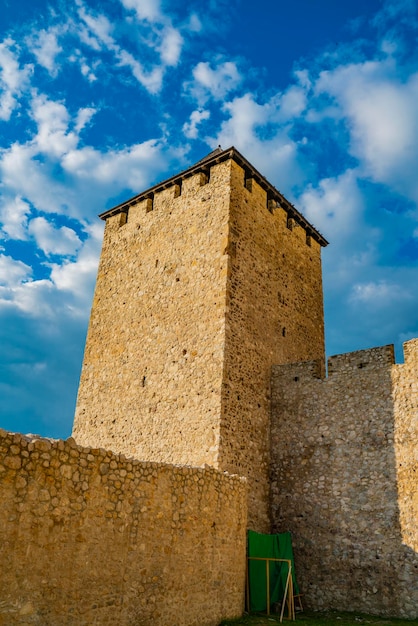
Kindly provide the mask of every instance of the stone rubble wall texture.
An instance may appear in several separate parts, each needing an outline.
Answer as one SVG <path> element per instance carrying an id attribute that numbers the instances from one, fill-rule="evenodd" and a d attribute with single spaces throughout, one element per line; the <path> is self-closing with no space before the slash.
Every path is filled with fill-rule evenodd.
<path id="1" fill-rule="evenodd" d="M 321 364 L 315 361 L 274 367 L 272 376 L 271 485 L 273 532 L 292 531 L 298 577 L 308 605 L 316 609 L 335 608 L 414 618 L 418 618 L 418 338 L 404 344 L 405 364 L 394 365 L 393 345 L 331 357 L 328 362 L 328 379 L 321 378 Z"/>
<path id="2" fill-rule="evenodd" d="M 418 453 L 418 339 L 405 343 L 405 364 L 395 366 L 392 346 L 335 356 L 328 360 L 328 378 L 324 378 L 324 334 L 320 243 L 272 198 L 246 160 L 224 155 L 205 172 L 194 169 L 141 195 L 106 214 L 106 228 L 81 377 L 73 434 L 77 442 L 35 439 L 0 431 L 0 478 L 3 492 L 0 513 L 0 589 L 0 625 L 33 624 L 56 626 L 123 624 L 205 626 L 242 613 L 245 572 L 246 527 L 265 532 L 292 531 L 298 577 L 307 604 L 316 609 L 334 608 L 418 618 Z"/>
<path id="3" fill-rule="evenodd" d="M 147 198 L 130 207 L 127 223 L 119 213 L 107 220 L 81 375 L 73 433 L 74 438 L 82 445 L 97 445 L 141 459 L 161 462 L 201 466 L 207 464 L 218 467 L 219 423 L 224 337 L 225 288 L 227 268 L 226 241 L 228 229 L 229 169 L 222 164 L 212 169 L 210 183 L 203 185 L 199 175 L 183 180 L 180 196 L 176 184 L 154 195 L 153 211 Z"/>
<path id="4" fill-rule="evenodd" d="M 245 182 L 244 169 L 231 159 L 211 166 L 208 182 L 202 172 L 183 179 L 181 185 L 175 183 L 130 207 L 127 219 L 124 213 L 108 216 L 80 383 L 73 435 L 81 445 L 97 445 L 141 459 L 198 466 L 207 465 L 249 477 L 249 526 L 262 532 L 270 530 L 268 473 L 269 463 L 270 370 L 273 363 L 322 358 L 324 350 L 320 244 L 312 238 L 307 244 L 307 233 L 301 226 L 289 229 L 285 209 L 268 210 L 267 193 L 255 180 Z"/>
<path id="5" fill-rule="evenodd" d="M 222 619 L 240 615 L 243 609 L 245 580 L 246 512 L 246 484 L 244 479 L 207 468 L 178 467 L 134 460 L 100 449 L 82 448 L 72 439 L 65 441 L 33 438 L 0 430 L 0 469 L 1 491 L 0 524 L 0 625 L 85 626 L 93 624 L 127 626 L 134 624 L 158 626 L 216 626 Z"/>
<path id="6" fill-rule="evenodd" d="M 221 434 L 219 452 L 219 466 L 228 471 L 249 476 L 249 528 L 270 533 L 270 510 L 264 503 L 269 503 L 270 427 L 270 390 L 271 368 L 273 364 L 303 360 L 324 358 L 324 337 L 321 260 L 321 245 L 313 240 L 307 245 L 306 231 L 300 225 L 290 230 L 287 226 L 287 213 L 281 208 L 275 208 L 271 214 L 267 207 L 267 194 L 254 179 L 250 191 L 244 183 L 244 170 L 232 160 L 227 296 L 224 371 L 222 394 Z"/>

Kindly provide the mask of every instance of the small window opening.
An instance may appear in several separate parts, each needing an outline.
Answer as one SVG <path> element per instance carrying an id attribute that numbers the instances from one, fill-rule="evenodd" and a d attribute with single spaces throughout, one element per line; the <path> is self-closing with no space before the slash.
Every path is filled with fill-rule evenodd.
<path id="1" fill-rule="evenodd" d="M 200 186 L 203 186 L 210 182 L 210 168 L 209 168 L 200 172 Z"/>
<path id="2" fill-rule="evenodd" d="M 268 192 L 267 195 L 267 208 L 271 214 L 272 213 L 273 213 L 276 208 L 277 203 L 276 202 L 275 200 L 272 196 L 270 192 Z"/>
<path id="3" fill-rule="evenodd" d="M 128 210 L 127 210 L 120 212 L 119 223 L 119 227 L 121 227 L 125 225 L 127 223 L 128 219 Z"/>
<path id="4" fill-rule="evenodd" d="M 180 178 L 174 185 L 174 198 L 181 196 L 182 192 L 182 181 Z"/>
<path id="5" fill-rule="evenodd" d="M 147 213 L 153 211 L 154 209 L 154 196 L 152 195 L 146 199 L 146 211 Z"/>
<path id="6" fill-rule="evenodd" d="M 282 336 L 285 337 L 286 335 L 286 329 L 287 328 L 283 327 L 282 332 Z"/>
<path id="7" fill-rule="evenodd" d="M 253 178 L 252 178 L 250 173 L 249 172 L 245 172 L 244 177 L 244 185 L 247 190 L 251 192 L 253 191 Z"/>
<path id="8" fill-rule="evenodd" d="M 142 379 L 142 387 L 145 387 L 146 383 L 146 376 L 144 375 Z"/>

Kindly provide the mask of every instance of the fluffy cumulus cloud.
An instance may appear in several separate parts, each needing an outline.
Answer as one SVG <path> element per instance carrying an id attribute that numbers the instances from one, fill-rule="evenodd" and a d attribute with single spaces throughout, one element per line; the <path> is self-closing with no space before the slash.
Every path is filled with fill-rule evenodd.
<path id="1" fill-rule="evenodd" d="M 0 254 L 0 280 L 1 290 L 5 296 L 8 288 L 27 279 L 31 276 L 32 272 L 30 267 L 22 262 L 4 254 Z"/>
<path id="2" fill-rule="evenodd" d="M 197 109 L 191 113 L 189 121 L 183 125 L 183 131 L 186 137 L 190 139 L 196 139 L 198 135 L 199 130 L 199 126 L 204 120 L 208 120 L 210 117 L 210 110 L 205 110 Z"/>
<path id="3" fill-rule="evenodd" d="M 43 217 L 36 217 L 30 221 L 28 228 L 29 233 L 33 236 L 39 249 L 46 255 L 74 255 L 81 245 L 81 241 L 73 229 L 64 226 L 56 228 L 48 221 Z"/>
<path id="4" fill-rule="evenodd" d="M 3 198 L 3 202 L 0 208 L 1 231 L 2 237 L 17 240 L 23 240 L 27 238 L 27 226 L 28 216 L 31 211 L 30 205 L 17 195 L 11 198 Z"/>
<path id="5" fill-rule="evenodd" d="M 285 181 L 288 191 L 301 180 L 301 169 L 297 159 L 298 151 L 298 139 L 293 137 L 287 124 L 280 121 L 281 113 L 279 102 L 281 94 L 275 94 L 269 101 L 258 102 L 253 94 L 246 93 L 225 103 L 222 108 L 225 116 L 212 143 L 213 147 L 218 144 L 225 146 L 233 145 L 249 157 L 256 167 L 278 186 L 280 181 Z"/>
<path id="6" fill-rule="evenodd" d="M 43 67 L 53 76 L 57 75 L 59 68 L 57 61 L 57 57 L 63 50 L 62 46 L 58 43 L 59 38 L 63 31 L 63 29 L 52 28 L 48 30 L 43 29 L 35 33 L 34 36 L 29 38 L 28 45 L 35 57 L 38 64 Z"/>
<path id="7" fill-rule="evenodd" d="M 330 240 L 337 244 L 344 244 L 353 232 L 356 237 L 364 226 L 364 199 L 359 187 L 358 170 L 348 169 L 341 174 L 334 177 L 321 179 L 316 185 L 307 184 L 303 192 L 298 199 L 298 204 L 308 219 L 322 231 L 327 233 Z"/>
<path id="8" fill-rule="evenodd" d="M 362 165 L 365 174 L 377 182 L 391 185 L 417 202 L 418 198 L 418 183 L 412 173 L 413 164 L 418 157 L 418 126 L 416 102 L 418 95 L 418 72 L 411 72 L 402 79 L 399 75 L 396 59 L 390 58 L 340 66 L 334 70 L 321 72 L 315 84 L 315 93 L 332 99 L 340 116 L 347 120 L 350 133 L 349 151 Z"/>
<path id="9" fill-rule="evenodd" d="M 18 53 L 15 42 L 11 39 L 7 37 L 0 45 L 0 120 L 8 121 L 14 109 L 18 106 L 20 97 L 22 93 L 28 85 L 31 73 L 33 68 L 31 64 L 26 64 L 22 66 L 19 61 Z"/>
<path id="10" fill-rule="evenodd" d="M 190 90 L 191 95 L 201 102 L 206 101 L 210 97 L 216 100 L 221 100 L 230 92 L 235 90 L 240 83 L 242 79 L 235 62 L 229 61 L 218 62 L 213 68 L 209 62 L 199 62 L 193 70 L 193 82 L 190 84 L 186 84 L 186 89 Z"/>

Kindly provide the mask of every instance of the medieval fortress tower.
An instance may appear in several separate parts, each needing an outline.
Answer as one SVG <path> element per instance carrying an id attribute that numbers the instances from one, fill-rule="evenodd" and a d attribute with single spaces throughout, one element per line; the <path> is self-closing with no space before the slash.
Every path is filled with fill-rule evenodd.
<path id="1" fill-rule="evenodd" d="M 177 178 L 168 181 L 103 214 L 106 229 L 80 385 L 73 437 L 83 445 L 97 444 L 141 459 L 199 466 L 208 465 L 249 478 L 249 527 L 269 533 L 270 381 L 272 364 L 324 359 L 324 337 L 320 248 L 327 243 L 235 149 L 216 152 Z"/>
<path id="2" fill-rule="evenodd" d="M 64 442 L 22 436 L 0 431 L 5 510 L 10 530 L 4 549 L 10 565 L 2 572 L 7 598 L 0 598 L 0 623 L 68 625 L 98 623 L 214 626 L 223 618 L 240 614 L 244 605 L 246 528 L 262 532 L 292 531 L 298 579 L 307 604 L 316 609 L 335 608 L 418 618 L 418 339 L 405 343 L 405 364 L 395 365 L 392 345 L 329 358 L 325 369 L 321 250 L 328 242 L 235 148 L 217 149 L 192 167 L 102 214 L 106 227 L 79 388 L 73 438 Z M 27 558 L 26 541 L 33 553 L 48 555 L 43 566 Z M 66 564 L 75 572 L 63 582 L 55 570 Z M 44 601 L 60 596 L 60 609 Z"/>

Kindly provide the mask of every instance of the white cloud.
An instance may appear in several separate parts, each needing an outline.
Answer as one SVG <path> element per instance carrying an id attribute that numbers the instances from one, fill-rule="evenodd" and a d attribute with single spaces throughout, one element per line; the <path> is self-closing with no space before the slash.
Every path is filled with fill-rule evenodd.
<path id="1" fill-rule="evenodd" d="M 138 19 L 143 20 L 147 20 L 150 22 L 155 22 L 161 20 L 160 0 L 121 0 L 122 4 L 126 9 L 135 11 Z"/>
<path id="2" fill-rule="evenodd" d="M 9 198 L 5 197 L 2 198 L 0 208 L 0 220 L 2 224 L 1 229 L 4 235 L 10 239 L 19 240 L 25 240 L 27 237 L 27 226 L 28 216 L 31 211 L 30 205 L 19 196 Z"/>
<path id="3" fill-rule="evenodd" d="M 103 48 L 98 38 L 91 33 L 86 25 L 80 24 L 78 30 L 78 36 L 81 42 L 94 51 L 99 52 Z"/>
<path id="4" fill-rule="evenodd" d="M 0 309 L 16 309 L 22 312 L 29 317 L 38 318 L 45 317 L 49 319 L 54 318 L 54 296 L 52 282 L 46 279 L 30 281 L 23 282 L 18 281 L 6 288 L 0 288 Z"/>
<path id="5" fill-rule="evenodd" d="M 80 70 L 83 76 L 85 76 L 90 83 L 96 82 L 97 78 L 96 74 L 92 71 L 91 67 L 84 61 L 80 61 Z"/>
<path id="6" fill-rule="evenodd" d="M 27 87 L 33 70 L 33 66 L 29 64 L 20 69 L 18 59 L 12 50 L 15 41 L 7 38 L 4 42 L 0 43 L 0 88 L 1 92 L 0 99 L 0 120 L 8 121 L 13 111 L 18 105 L 18 100 L 22 93 Z"/>
<path id="7" fill-rule="evenodd" d="M 161 61 L 168 66 L 176 66 L 179 60 L 183 43 L 183 39 L 179 31 L 171 26 L 168 26 L 163 29 L 162 36 L 162 40 L 159 46 L 159 50 L 161 57 Z"/>
<path id="8" fill-rule="evenodd" d="M 47 255 L 53 254 L 56 255 L 74 255 L 76 251 L 80 248 L 81 242 L 74 230 L 65 226 L 56 228 L 43 217 L 37 217 L 30 221 L 28 227 L 28 231 L 34 238 L 38 247 Z"/>
<path id="9" fill-rule="evenodd" d="M 66 215 L 82 220 L 89 216 L 93 219 L 103 208 L 109 197 L 113 197 L 128 188 L 135 192 L 148 185 L 158 171 L 165 166 L 170 153 L 165 144 L 152 140 L 117 149 L 101 151 L 90 146 L 78 147 L 78 134 L 94 113 L 94 109 L 86 107 L 76 112 L 73 119 L 63 104 L 49 101 L 44 96 L 35 98 L 34 115 L 38 123 L 38 133 L 25 144 L 16 143 L 0 152 L 0 175 L 3 187 L 0 208 L 3 224 L 3 235 L 24 238 L 26 224 L 25 211 L 29 207 L 13 200 L 17 196 L 40 212 Z"/>
<path id="10" fill-rule="evenodd" d="M 225 147 L 233 145 L 239 149 L 270 180 L 278 186 L 286 184 L 288 190 L 301 181 L 301 169 L 298 160 L 298 144 L 291 136 L 289 132 L 291 126 L 281 123 L 277 103 L 281 100 L 276 95 L 264 104 L 259 104 L 251 92 L 226 103 L 223 108 L 228 117 L 222 124 L 217 136 L 210 141 L 213 147 L 220 144 Z"/>
<path id="11" fill-rule="evenodd" d="M 90 121 L 97 111 L 97 109 L 90 107 L 84 107 L 78 111 L 74 128 L 77 134 L 81 132 Z"/>
<path id="12" fill-rule="evenodd" d="M 40 211 L 56 213 L 63 212 L 64 206 L 71 206 L 74 202 L 74 189 L 67 187 L 62 183 L 54 179 L 52 174 L 53 162 L 36 158 L 39 152 L 36 146 L 32 144 L 21 145 L 16 143 L 0 155 L 0 171 L 4 189 L 10 196 L 19 195 L 23 197 Z"/>
<path id="13" fill-rule="evenodd" d="M 192 112 L 190 116 L 190 121 L 184 124 L 182 129 L 186 137 L 193 139 L 197 138 L 198 134 L 198 127 L 201 122 L 210 118 L 210 110 L 200 110 L 200 109 Z"/>
<path id="14" fill-rule="evenodd" d="M 145 87 L 149 93 L 154 94 L 158 93 L 160 91 L 162 84 L 164 70 L 162 66 L 156 66 L 150 71 L 146 71 L 141 63 L 132 56 L 133 55 L 125 50 L 119 50 L 116 55 L 119 61 L 120 66 L 130 67 L 133 75 L 143 87 Z"/>
<path id="15" fill-rule="evenodd" d="M 359 230 L 363 220 L 364 200 L 358 186 L 358 171 L 349 168 L 339 176 L 320 180 L 316 186 L 308 185 L 305 190 L 299 197 L 297 203 L 306 217 L 331 239 L 335 243 L 350 239 L 352 233 Z"/>
<path id="16" fill-rule="evenodd" d="M 84 41 L 90 45 L 95 49 L 102 48 L 103 46 L 110 49 L 114 49 L 115 43 L 114 39 L 111 33 L 113 32 L 113 26 L 107 17 L 103 14 L 101 14 L 94 16 L 88 13 L 82 5 L 78 11 L 80 17 L 85 23 L 90 30 L 90 33 Z"/>
<path id="17" fill-rule="evenodd" d="M 187 23 L 187 28 L 192 32 L 201 32 L 203 27 L 200 19 L 196 13 L 192 13 L 189 18 L 188 25 Z"/>
<path id="18" fill-rule="evenodd" d="M 173 27 L 170 19 L 160 12 L 159 2 L 139 0 L 127 0 L 122 3 L 127 10 L 134 10 L 141 27 L 145 26 L 142 22 L 148 22 L 148 30 L 146 34 L 138 31 L 138 51 L 134 53 L 128 50 L 117 42 L 117 30 L 107 17 L 103 14 L 92 15 L 80 2 L 78 13 L 84 24 L 79 33 L 80 40 L 94 51 L 99 52 L 104 49 L 113 53 L 120 66 L 129 68 L 136 79 L 150 94 L 156 94 L 161 90 L 163 78 L 167 67 L 176 67 L 179 61 L 183 45 L 183 38 L 179 30 Z M 85 59 L 80 66 L 82 74 L 92 83 L 97 78 Z M 153 62 L 149 60 L 149 50 L 156 54 Z"/>
<path id="19" fill-rule="evenodd" d="M 299 85 L 291 85 L 285 92 L 281 94 L 276 104 L 277 108 L 277 116 L 280 121 L 284 121 L 296 118 L 305 110 L 307 103 L 307 98 L 306 89 Z"/>
<path id="20" fill-rule="evenodd" d="M 60 157 L 77 145 L 78 137 L 74 132 L 68 132 L 68 128 L 70 121 L 70 116 L 65 106 L 61 103 L 49 100 L 45 95 L 34 96 L 32 103 L 32 116 L 38 126 L 38 133 L 34 140 L 38 150 L 44 154 L 48 154 L 54 157 Z"/>
<path id="21" fill-rule="evenodd" d="M 256 139 L 256 129 L 267 122 L 267 113 L 266 108 L 255 101 L 252 94 L 248 93 L 244 95 L 236 98 L 230 102 L 225 103 L 224 110 L 229 114 L 229 118 L 222 125 L 220 133 L 218 136 L 219 142 L 223 145 L 230 145 L 241 146 L 242 151 L 248 149 Z"/>
<path id="22" fill-rule="evenodd" d="M 376 282 L 371 282 L 361 283 L 353 285 L 350 296 L 350 300 L 353 302 L 359 303 L 377 308 L 382 306 L 386 306 L 388 302 L 395 300 L 399 302 L 401 300 L 409 300 L 411 297 L 410 291 L 405 289 L 400 285 L 395 283 L 391 283 L 383 279 Z"/>
<path id="23" fill-rule="evenodd" d="M 95 82 L 97 79 L 95 72 L 100 68 L 101 64 L 100 59 L 95 59 L 89 58 L 88 61 L 78 48 L 75 48 L 73 53 L 68 56 L 68 61 L 79 66 L 81 74 L 91 83 Z"/>
<path id="24" fill-rule="evenodd" d="M 29 278 L 32 274 L 32 270 L 29 266 L 22 262 L 4 254 L 0 254 L 0 285 L 2 286 L 2 290 L 0 290 L 0 296 L 5 291 L 4 287 L 9 287 L 21 283 Z"/>
<path id="25" fill-rule="evenodd" d="M 103 153 L 91 147 L 87 147 L 72 151 L 65 155 L 62 161 L 63 167 L 72 174 L 80 178 L 111 186 L 117 183 L 118 188 L 128 187 L 132 189 L 139 189 L 148 183 L 149 172 L 161 167 L 164 157 L 161 146 L 155 139 L 139 144 L 135 144 L 120 150 L 116 150 Z"/>
<path id="26" fill-rule="evenodd" d="M 340 115 L 346 119 L 350 134 L 350 151 L 359 161 L 363 168 L 365 176 L 371 177 L 374 181 L 390 185 L 418 203 L 418 178 L 413 164 L 418 160 L 418 109 L 416 105 L 418 98 L 418 73 L 413 73 L 401 80 L 393 59 L 386 59 L 382 61 L 370 61 L 359 64 L 342 65 L 334 70 L 321 73 L 315 86 L 316 94 L 326 94 L 332 97 L 339 107 Z"/>
<path id="27" fill-rule="evenodd" d="M 29 317 L 43 323 L 47 320 L 57 323 L 63 317 L 85 319 L 90 309 L 93 289 L 96 276 L 103 230 L 102 225 L 98 224 L 88 230 L 90 236 L 81 246 L 75 260 L 66 260 L 61 264 L 50 264 L 51 271 L 49 278 L 32 280 L 32 269 L 22 262 L 0 254 L 0 310 L 17 310 Z M 51 233 L 46 225 L 45 231 L 42 235 L 48 244 Z M 65 237 L 62 232 L 57 234 L 64 246 Z M 43 226 L 38 222 L 37 228 L 41 230 Z"/>
<path id="28" fill-rule="evenodd" d="M 88 300 L 91 294 L 91 289 L 94 284 L 97 272 L 99 248 L 98 241 L 87 244 L 75 262 L 66 262 L 60 265 L 56 264 L 52 266 L 51 279 L 56 287 L 59 291 L 64 291 L 76 294 L 79 301 L 83 301 L 88 310 L 89 303 Z"/>
<path id="29" fill-rule="evenodd" d="M 43 29 L 30 38 L 28 42 L 29 47 L 35 56 L 39 65 L 43 66 L 52 76 L 56 76 L 59 68 L 56 62 L 56 58 L 63 49 L 58 42 L 58 36 L 61 34 L 57 28 L 52 28 L 48 30 Z"/>
<path id="30" fill-rule="evenodd" d="M 235 63 L 231 61 L 224 62 L 219 62 L 213 69 L 208 62 L 201 62 L 197 64 L 193 70 L 193 83 L 186 83 L 185 88 L 200 102 L 205 102 L 209 96 L 217 100 L 221 100 L 230 92 L 236 89 L 243 79 Z"/>

